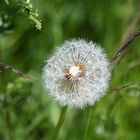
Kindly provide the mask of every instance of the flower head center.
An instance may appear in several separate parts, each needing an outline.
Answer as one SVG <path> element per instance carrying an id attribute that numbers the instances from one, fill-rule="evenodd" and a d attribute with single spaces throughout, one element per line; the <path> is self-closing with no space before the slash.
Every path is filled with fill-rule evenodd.
<path id="1" fill-rule="evenodd" d="M 72 66 L 67 69 L 66 70 L 65 77 L 69 80 L 73 80 L 71 81 L 75 80 L 78 80 L 78 78 L 84 76 L 85 74 L 85 66 L 82 64 L 78 62 L 75 62 L 75 65 Z"/>
<path id="2" fill-rule="evenodd" d="M 82 72 L 81 71 L 79 66 L 72 66 L 71 68 L 70 66 L 69 73 L 72 77 L 76 77 L 78 74 L 78 73 Z"/>

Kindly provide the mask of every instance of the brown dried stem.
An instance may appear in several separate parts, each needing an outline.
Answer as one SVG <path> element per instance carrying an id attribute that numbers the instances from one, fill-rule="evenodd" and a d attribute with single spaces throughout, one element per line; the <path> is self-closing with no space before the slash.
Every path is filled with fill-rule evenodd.
<path id="1" fill-rule="evenodd" d="M 1 62 L 0 63 L 0 67 L 2 67 L 2 68 L 13 72 L 24 77 L 25 78 L 35 81 L 36 79 L 35 80 L 32 76 L 28 75 L 23 72 L 19 70 L 18 70 L 12 66 L 7 64 L 5 64 Z M 2 71 L 1 70 L 1 72 L 2 72 Z"/>
<path id="2" fill-rule="evenodd" d="M 139 83 L 129 83 L 127 84 L 121 85 L 113 89 L 111 93 L 116 93 L 124 89 L 134 86 L 135 86 Z"/>
<path id="3" fill-rule="evenodd" d="M 131 43 L 139 36 L 140 36 L 140 30 L 137 31 L 129 36 L 120 46 L 117 50 L 113 53 L 111 58 L 110 61 L 111 64 L 117 59 L 120 57 L 121 57 L 121 56 Z"/>

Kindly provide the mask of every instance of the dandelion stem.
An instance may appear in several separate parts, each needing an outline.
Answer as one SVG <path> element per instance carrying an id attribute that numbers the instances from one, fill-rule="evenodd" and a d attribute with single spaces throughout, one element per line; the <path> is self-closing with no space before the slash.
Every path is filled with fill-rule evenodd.
<path id="1" fill-rule="evenodd" d="M 53 134 L 52 140 L 57 140 L 58 136 L 62 126 L 65 119 L 65 116 L 67 108 L 66 106 L 62 108 L 61 113 L 59 119 L 59 120 L 54 131 L 54 136 Z"/>
<path id="2" fill-rule="evenodd" d="M 92 107 L 90 107 L 89 113 L 88 117 L 87 124 L 84 134 L 84 136 L 83 140 L 86 140 L 87 138 L 88 131 L 91 118 L 92 111 Z"/>

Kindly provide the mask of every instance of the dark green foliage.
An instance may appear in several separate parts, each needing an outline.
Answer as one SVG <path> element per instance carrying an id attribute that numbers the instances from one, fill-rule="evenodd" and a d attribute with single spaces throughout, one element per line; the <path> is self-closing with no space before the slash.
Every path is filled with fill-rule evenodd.
<path id="1" fill-rule="evenodd" d="M 9 0 L 8 1 L 2 0 L 0 3 L 0 61 L 11 65 L 27 74 L 31 75 L 37 80 L 33 81 L 16 74 L 9 70 L 0 67 L 0 140 L 47 140 L 51 139 L 60 114 L 61 106 L 49 97 L 46 90 L 44 90 L 41 77 L 43 65 L 45 64 L 44 60 L 51 55 L 56 45 L 60 45 L 65 40 L 73 38 L 82 38 L 95 41 L 105 49 L 109 59 L 113 51 L 119 46 L 121 41 L 126 37 L 129 31 L 136 31 L 140 26 L 139 17 L 137 17 L 139 0 L 31 0 L 32 7 L 27 7 L 30 5 L 19 5 L 19 1 Z M 87 140 L 140 140 L 140 86 L 126 88 L 114 94 L 110 93 L 115 87 L 131 82 L 140 82 L 140 39 L 138 38 L 135 42 L 131 44 L 124 57 L 119 63 L 112 65 L 112 79 L 110 83 L 110 87 L 106 96 L 105 96 L 92 107 L 92 111 L 90 123 L 88 130 Z M 83 139 L 84 134 L 87 124 L 89 109 L 88 107 L 82 110 L 68 110 L 66 116 L 64 124 L 60 132 L 59 139 L 62 140 L 79 140 Z M 42 23 L 42 30 L 37 30 L 34 25 L 38 27 Z M 34 16 L 35 20 L 30 17 L 30 15 Z M 139 21 L 132 22 L 135 18 Z M 38 13 L 39 16 L 36 15 L 36 8 Z"/>

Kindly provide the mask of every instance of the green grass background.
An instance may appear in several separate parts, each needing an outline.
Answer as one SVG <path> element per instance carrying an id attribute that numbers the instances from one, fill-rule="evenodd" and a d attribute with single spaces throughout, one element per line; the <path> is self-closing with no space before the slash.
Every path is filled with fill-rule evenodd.
<path id="1" fill-rule="evenodd" d="M 139 0 L 32 0 L 31 2 L 33 6 L 39 12 L 39 17 L 42 21 L 42 30 L 40 31 L 36 30 L 26 15 L 19 12 L 20 8 L 14 0 L 9 1 L 9 5 L 6 4 L 4 0 L 0 0 L 0 19 L 4 19 L 3 23 L 0 26 L 0 61 L 9 64 L 22 71 L 33 76 L 38 81 L 32 81 L 24 78 L 6 69 L 0 69 L 0 96 L 0 140 L 49 140 L 52 138 L 55 127 L 58 121 L 62 106 L 47 95 L 47 91 L 43 88 L 41 76 L 43 67 L 48 56 L 50 56 L 54 50 L 56 46 L 62 44 L 66 40 L 73 38 L 83 38 L 87 40 L 91 40 L 101 45 L 105 50 L 109 58 L 116 48 L 119 47 L 120 43 L 128 34 L 130 32 L 136 31 L 140 26 L 139 17 L 139 10 L 140 4 Z M 140 82 L 140 39 L 138 39 L 130 45 L 128 51 L 120 62 L 115 64 L 111 67 L 112 77 L 109 89 L 106 95 L 97 102 L 92 108 L 91 117 L 86 140 L 140 140 L 140 90 L 139 86 L 122 90 L 114 94 L 111 93 L 111 90 L 119 85 L 121 85 L 132 82 Z M 59 135 L 59 140 L 82 140 L 87 124 L 90 107 L 80 110 L 72 109 L 68 109 L 65 120 Z"/>

